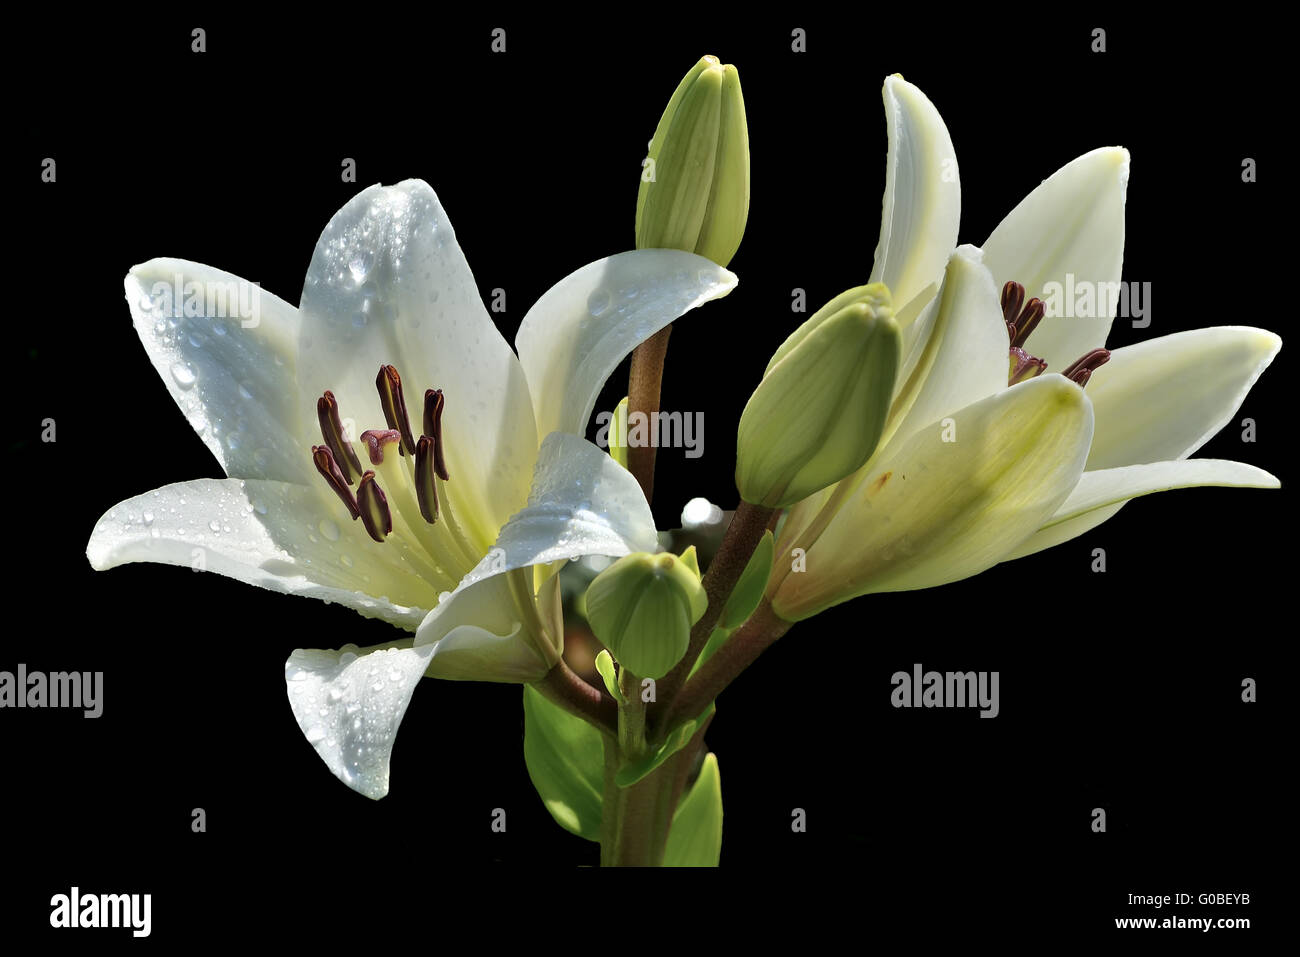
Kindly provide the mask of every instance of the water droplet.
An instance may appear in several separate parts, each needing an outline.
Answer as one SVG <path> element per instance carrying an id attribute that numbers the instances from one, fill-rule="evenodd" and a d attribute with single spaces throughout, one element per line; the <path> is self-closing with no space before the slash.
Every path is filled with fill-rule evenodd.
<path id="1" fill-rule="evenodd" d="M 323 519 L 317 524 L 320 532 L 328 541 L 337 541 L 340 536 L 340 531 L 338 525 L 333 521 L 329 519 Z"/>
<path id="2" fill-rule="evenodd" d="M 214 519 L 208 523 L 208 527 L 212 532 L 216 533 L 221 531 L 221 525 L 219 521 Z"/>
<path id="3" fill-rule="evenodd" d="M 263 500 L 255 499 L 251 503 L 251 508 L 259 514 L 265 515 L 267 512 L 267 507 Z"/>
<path id="4" fill-rule="evenodd" d="M 146 510 L 143 514 L 143 520 L 146 525 L 152 525 L 155 519 L 154 513 Z"/>
<path id="5" fill-rule="evenodd" d="M 322 740 L 326 737 L 326 732 L 320 726 L 314 726 L 305 731 L 305 736 L 309 742 L 313 744 Z"/>
<path id="6" fill-rule="evenodd" d="M 245 400 L 252 399 L 253 395 L 252 391 L 248 383 L 240 383 L 238 389 L 240 397 Z"/>
<path id="7" fill-rule="evenodd" d="M 594 317 L 598 317 L 608 309 L 611 302 L 611 298 L 608 291 L 601 289 L 592 293 L 589 297 L 587 305 L 589 313 Z"/>
<path id="8" fill-rule="evenodd" d="M 341 554 L 339 558 L 341 564 L 351 569 L 354 565 L 353 559 L 347 554 Z"/>
<path id="9" fill-rule="evenodd" d="M 174 381 L 182 389 L 187 390 L 193 387 L 196 381 L 196 376 L 194 372 L 187 363 L 177 362 L 171 365 L 170 371 Z"/>
<path id="10" fill-rule="evenodd" d="M 390 681 L 397 682 L 402 680 L 402 672 L 397 669 L 392 669 L 388 676 Z"/>

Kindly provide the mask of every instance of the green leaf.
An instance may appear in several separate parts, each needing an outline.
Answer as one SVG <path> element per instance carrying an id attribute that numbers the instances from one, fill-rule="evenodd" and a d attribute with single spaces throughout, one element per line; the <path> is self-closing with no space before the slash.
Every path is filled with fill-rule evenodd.
<path id="1" fill-rule="evenodd" d="M 541 693 L 525 684 L 523 698 L 525 721 L 524 752 L 529 775 L 545 806 L 557 823 L 572 833 L 591 841 L 600 841 L 604 764 L 603 742 L 601 734 L 596 728 L 546 699 Z"/>
<path id="2" fill-rule="evenodd" d="M 773 563 L 774 547 L 774 538 L 770 530 L 765 532 L 742 573 L 727 602 L 718 623 L 721 628 L 734 629 L 744 622 L 757 608 L 766 587 Z"/>
<path id="3" fill-rule="evenodd" d="M 716 755 L 710 752 L 705 758 L 700 774 L 690 791 L 681 801 L 675 814 L 667 842 L 663 862 L 664 866 L 715 867 L 719 862 L 722 836 L 723 812 L 719 770 Z"/>
<path id="4" fill-rule="evenodd" d="M 626 703 L 626 699 L 619 687 L 613 659 L 608 650 L 602 649 L 596 657 L 595 664 L 598 672 L 602 678 L 608 693 L 621 704 Z"/>
<path id="5" fill-rule="evenodd" d="M 698 729 L 714 713 L 715 705 L 711 702 L 707 709 L 697 718 L 684 724 L 674 731 L 660 748 L 637 761 L 625 765 L 616 772 L 615 781 L 619 787 L 628 787 L 637 782 L 661 765 L 665 760 L 684 747 Z"/>
<path id="6" fill-rule="evenodd" d="M 694 664 L 688 677 L 692 676 L 722 645 L 732 634 L 733 629 L 718 627 L 713 630 L 708 641 Z"/>

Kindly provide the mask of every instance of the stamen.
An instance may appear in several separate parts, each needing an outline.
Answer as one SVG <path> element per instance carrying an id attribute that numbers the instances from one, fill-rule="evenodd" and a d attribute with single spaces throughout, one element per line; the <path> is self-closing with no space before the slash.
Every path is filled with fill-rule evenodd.
<path id="1" fill-rule="evenodd" d="M 358 488 L 357 497 L 360 515 L 368 533 L 376 542 L 383 543 L 386 536 L 392 532 L 392 517 L 385 494 L 375 481 L 375 472 L 367 471 L 362 475 Z"/>
<path id="2" fill-rule="evenodd" d="M 436 524 L 439 512 L 439 503 L 435 479 L 436 457 L 437 444 L 435 438 L 425 434 L 417 442 L 415 461 L 415 484 L 420 513 L 427 523 Z"/>
<path id="3" fill-rule="evenodd" d="M 324 440 L 331 452 L 340 472 L 348 485 L 353 483 L 353 474 L 360 475 L 362 471 L 361 464 L 348 438 L 344 433 L 336 400 L 332 392 L 326 390 L 317 403 L 318 419 Z"/>
<path id="4" fill-rule="evenodd" d="M 400 376 L 393 365 L 381 366 L 376 382 L 384 415 L 389 428 L 400 432 L 402 443 L 401 450 L 402 454 L 414 454 L 415 442 L 410 426 L 402 388 Z"/>
<path id="5" fill-rule="evenodd" d="M 1023 304 L 1025 291 L 1023 285 L 1013 281 L 1008 281 L 1003 288 L 1001 296 L 1001 305 L 1005 321 L 1009 326 L 1013 326 Z"/>
<path id="6" fill-rule="evenodd" d="M 1001 297 L 1001 305 L 1011 345 L 1017 348 L 1023 347 L 1027 339 L 1045 315 L 1045 304 L 1036 297 L 1024 302 L 1025 291 L 1023 285 L 1010 280 L 1004 286 Z"/>
<path id="7" fill-rule="evenodd" d="M 425 401 L 423 421 L 423 433 L 433 439 L 434 471 L 441 480 L 448 481 L 449 477 L 444 458 L 441 421 L 444 405 L 444 397 L 441 389 L 430 389 L 425 391 Z"/>
<path id="8" fill-rule="evenodd" d="M 371 464 L 377 466 L 383 463 L 385 449 L 390 445 L 401 442 L 401 435 L 397 430 L 368 430 L 362 433 L 360 438 L 365 443 Z"/>
<path id="9" fill-rule="evenodd" d="M 1009 351 L 1010 364 L 1008 385 L 1013 385 L 1037 376 L 1043 372 L 1047 365 L 1046 361 L 1029 355 L 1023 349 L 1013 346 Z"/>
<path id="10" fill-rule="evenodd" d="M 1062 375 L 1073 381 L 1081 387 L 1086 385 L 1094 371 L 1109 360 L 1110 352 L 1103 348 L 1097 348 L 1090 351 L 1077 360 L 1063 371 Z"/>
<path id="11" fill-rule="evenodd" d="M 312 446 L 312 453 L 313 462 L 320 473 L 346 506 L 354 520 L 359 517 L 360 513 L 357 502 L 330 450 L 327 446 Z"/>

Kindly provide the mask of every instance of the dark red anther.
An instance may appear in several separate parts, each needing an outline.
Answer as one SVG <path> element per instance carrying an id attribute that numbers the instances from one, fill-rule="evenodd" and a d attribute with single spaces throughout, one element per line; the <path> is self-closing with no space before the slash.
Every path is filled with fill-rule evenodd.
<path id="1" fill-rule="evenodd" d="M 371 537 L 377 542 L 383 543 L 392 530 L 392 518 L 386 496 L 375 480 L 375 472 L 367 470 L 362 476 L 358 487 L 357 498 L 361 519 Z"/>
<path id="2" fill-rule="evenodd" d="M 313 462 L 320 473 L 346 506 L 354 520 L 359 517 L 360 513 L 357 502 L 330 450 L 327 446 L 312 446 L 312 453 Z"/>
<path id="3" fill-rule="evenodd" d="M 389 428 L 400 433 L 402 441 L 402 454 L 413 454 L 415 449 L 415 439 L 410 427 L 400 376 L 393 365 L 384 365 L 379 371 L 376 382 L 384 415 Z"/>
<path id="4" fill-rule="evenodd" d="M 317 403 L 318 419 L 325 444 L 330 450 L 342 476 L 348 485 L 352 484 L 354 475 L 360 475 L 362 471 L 361 464 L 350 442 L 344 432 L 339 413 L 338 405 L 332 392 L 326 390 Z"/>
<path id="5" fill-rule="evenodd" d="M 371 464 L 376 466 L 382 464 L 386 448 L 395 443 L 400 445 L 401 435 L 397 430 L 368 430 L 362 433 L 360 437 L 366 447 Z"/>
<path id="6" fill-rule="evenodd" d="M 1026 304 L 1024 300 L 1025 288 L 1019 283 L 1010 280 L 1004 285 L 1001 296 L 1001 305 L 1005 322 L 1007 326 L 1011 346 L 1017 348 L 1023 347 L 1027 339 L 1045 315 L 1045 305 L 1039 298 L 1031 298 Z"/>
<path id="7" fill-rule="evenodd" d="M 430 524 L 435 524 L 438 517 L 439 505 L 435 478 L 436 440 L 428 435 L 423 435 L 417 442 L 415 458 L 415 480 L 418 503 L 422 517 Z"/>
<path id="8" fill-rule="evenodd" d="M 425 391 L 425 401 L 423 421 L 423 433 L 433 439 L 434 470 L 438 477 L 447 482 L 449 478 L 444 456 L 441 419 L 444 407 L 444 397 L 441 389 L 430 389 Z"/>
<path id="9" fill-rule="evenodd" d="M 1110 352 L 1103 348 L 1097 348 L 1090 351 L 1066 368 L 1061 374 L 1082 387 L 1086 386 L 1093 372 L 1109 360 Z"/>

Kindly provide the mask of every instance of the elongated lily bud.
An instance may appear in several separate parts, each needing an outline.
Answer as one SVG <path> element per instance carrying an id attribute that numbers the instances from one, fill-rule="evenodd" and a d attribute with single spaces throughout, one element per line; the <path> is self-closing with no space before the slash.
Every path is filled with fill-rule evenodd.
<path id="1" fill-rule="evenodd" d="M 813 315 L 779 347 L 743 413 L 739 425 L 736 482 L 745 501 L 771 508 L 784 508 L 842 479 L 864 465 L 876 448 L 889 411 L 901 348 L 901 333 L 893 314 L 888 290 L 880 283 L 845 291 Z"/>
<path id="2" fill-rule="evenodd" d="M 673 248 L 694 252 L 726 267 L 739 247 L 746 225 L 749 202 L 749 148 L 744 106 L 737 69 L 720 63 L 716 57 L 705 56 L 687 73 L 670 100 L 653 136 L 638 195 L 636 222 L 636 248 Z"/>
<path id="3" fill-rule="evenodd" d="M 640 677 L 659 678 L 668 673 L 681 659 L 687 649 L 692 626 L 705 612 L 707 600 L 698 572 L 691 564 L 672 554 L 634 553 L 618 560 L 594 579 L 586 594 L 587 617 L 593 631 L 623 667 Z"/>

